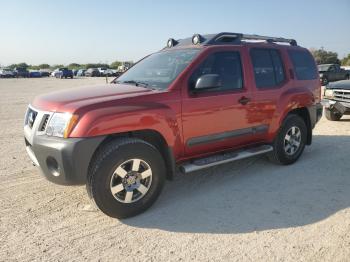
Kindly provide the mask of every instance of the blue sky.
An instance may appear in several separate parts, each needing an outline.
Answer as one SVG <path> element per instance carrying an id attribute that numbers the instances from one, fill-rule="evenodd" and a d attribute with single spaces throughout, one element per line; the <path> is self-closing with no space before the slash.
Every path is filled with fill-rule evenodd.
<path id="1" fill-rule="evenodd" d="M 147 54 L 158 50 L 163 47 L 169 37 L 180 38 L 191 36 L 195 33 L 214 33 L 223 31 L 251 33 L 295 38 L 300 45 L 307 47 L 324 48 L 328 50 L 337 51 L 340 57 L 350 52 L 350 0 L 324 1 L 309 1 L 305 0 L 283 1 L 248 1 L 179 0 L 173 1 L 155 0 L 151 1 L 135 0 L 114 1 L 66 0 L 53 1 L 45 0 L 0 0 L 0 23 L 1 27 L 0 48 L 0 64 L 4 65 L 24 61 L 31 64 L 47 63 L 52 64 L 75 62 L 79 63 L 96 62 L 111 62 L 117 60 L 137 60 Z"/>

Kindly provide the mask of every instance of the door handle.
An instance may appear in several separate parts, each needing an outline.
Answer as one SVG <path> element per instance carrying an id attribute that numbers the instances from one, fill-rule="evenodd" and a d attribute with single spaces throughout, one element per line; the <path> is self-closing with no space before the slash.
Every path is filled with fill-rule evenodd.
<path id="1" fill-rule="evenodd" d="M 246 105 L 250 100 L 251 99 L 244 96 L 242 97 L 237 101 L 241 104 L 244 105 Z"/>

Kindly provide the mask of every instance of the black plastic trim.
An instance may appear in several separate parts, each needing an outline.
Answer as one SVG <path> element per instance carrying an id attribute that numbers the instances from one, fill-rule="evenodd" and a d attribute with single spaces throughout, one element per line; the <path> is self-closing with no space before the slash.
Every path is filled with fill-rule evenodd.
<path id="1" fill-rule="evenodd" d="M 89 138 L 67 138 L 67 139 L 55 137 L 50 137 L 45 135 L 35 137 L 32 145 L 29 145 L 38 161 L 42 172 L 48 180 L 54 183 L 64 185 L 81 185 L 85 184 L 90 161 L 96 149 L 105 138 L 105 136 L 101 136 Z M 57 162 L 57 171 L 48 165 L 52 163 L 53 159 Z"/>
<path id="2" fill-rule="evenodd" d="M 269 125 L 260 125 L 258 126 L 248 128 L 240 129 L 235 130 L 221 133 L 214 134 L 205 136 L 197 137 L 192 138 L 187 141 L 187 146 L 192 147 L 190 146 L 194 146 L 221 141 L 228 139 L 235 138 L 247 135 L 266 133 L 268 131 Z"/>

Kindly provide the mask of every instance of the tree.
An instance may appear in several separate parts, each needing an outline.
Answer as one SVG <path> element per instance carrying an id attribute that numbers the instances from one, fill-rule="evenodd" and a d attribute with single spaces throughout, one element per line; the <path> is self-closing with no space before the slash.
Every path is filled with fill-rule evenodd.
<path id="1" fill-rule="evenodd" d="M 86 69 L 91 68 L 109 68 L 109 65 L 108 64 L 98 63 L 89 63 L 85 65 L 85 67 Z"/>
<path id="2" fill-rule="evenodd" d="M 13 64 L 8 67 L 12 69 L 17 68 L 21 68 L 28 69 L 29 65 L 23 62 L 18 64 Z"/>
<path id="3" fill-rule="evenodd" d="M 346 66 L 350 66 L 350 54 L 349 54 L 341 60 L 341 65 Z"/>
<path id="4" fill-rule="evenodd" d="M 77 63 L 72 63 L 68 65 L 68 68 L 71 69 L 80 69 L 81 67 L 81 65 Z"/>
<path id="5" fill-rule="evenodd" d="M 35 65 L 29 65 L 28 69 L 37 70 L 41 69 L 40 68 L 39 66 Z"/>
<path id="6" fill-rule="evenodd" d="M 310 50 L 315 59 L 317 64 L 340 64 L 340 60 L 338 59 L 338 55 L 336 52 L 328 51 L 327 51 L 322 48 L 320 49 L 312 49 Z"/>
<path id="7" fill-rule="evenodd" d="M 110 68 L 114 69 L 118 69 L 119 66 L 122 65 L 122 62 L 118 61 L 113 61 L 115 62 L 111 63 Z"/>
<path id="8" fill-rule="evenodd" d="M 50 65 L 48 64 L 40 64 L 38 67 L 41 69 L 49 69 L 50 67 Z"/>
<path id="9" fill-rule="evenodd" d="M 53 70 L 58 68 L 62 68 L 65 66 L 61 64 L 54 64 L 56 65 L 52 65 L 51 68 Z"/>

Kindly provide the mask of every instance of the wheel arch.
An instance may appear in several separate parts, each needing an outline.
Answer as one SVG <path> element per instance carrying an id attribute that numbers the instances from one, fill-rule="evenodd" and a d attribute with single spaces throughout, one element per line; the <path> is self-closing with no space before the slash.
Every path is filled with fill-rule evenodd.
<path id="1" fill-rule="evenodd" d="M 90 161 L 90 165 L 92 163 L 94 158 L 105 145 L 109 143 L 113 140 L 127 137 L 134 138 L 138 138 L 147 142 L 156 147 L 159 151 L 164 160 L 167 170 L 166 177 L 168 180 L 172 180 L 175 174 L 176 170 L 176 163 L 172 147 L 167 144 L 166 139 L 162 135 L 162 134 L 155 130 L 149 129 L 145 129 L 143 130 L 139 130 L 127 132 L 120 133 L 116 133 L 108 135 L 105 138 L 100 144 L 95 151 Z"/>

